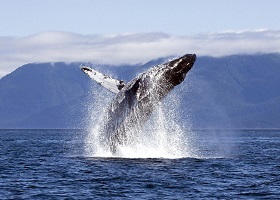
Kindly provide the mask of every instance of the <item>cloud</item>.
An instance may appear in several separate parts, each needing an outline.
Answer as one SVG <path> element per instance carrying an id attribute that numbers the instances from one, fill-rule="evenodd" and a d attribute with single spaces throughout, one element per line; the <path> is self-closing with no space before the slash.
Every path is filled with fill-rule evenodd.
<path id="1" fill-rule="evenodd" d="M 277 52 L 280 53 L 280 30 L 256 30 L 252 31 L 241 31 L 237 32 L 231 31 L 216 33 L 208 33 L 189 36 L 177 36 L 160 33 L 146 33 L 113 35 L 82 35 L 65 32 L 45 32 L 38 34 L 20 38 L 10 37 L 0 37 L 0 78 L 23 64 L 35 62 L 54 62 L 58 61 L 71 62 L 85 62 L 92 61 L 111 65 L 124 64 L 131 64 L 142 63 L 160 57 L 174 55 L 182 55 L 186 53 L 195 53 L 199 56 L 207 55 L 210 56 L 222 56 L 236 54 L 273 53 Z"/>

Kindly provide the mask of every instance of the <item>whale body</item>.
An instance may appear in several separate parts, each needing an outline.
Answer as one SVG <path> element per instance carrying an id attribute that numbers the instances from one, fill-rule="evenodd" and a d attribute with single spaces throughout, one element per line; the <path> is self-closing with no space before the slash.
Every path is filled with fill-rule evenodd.
<path id="1" fill-rule="evenodd" d="M 126 145 L 133 141 L 133 134 L 137 134 L 135 133 L 131 134 L 131 130 L 140 130 L 148 119 L 154 109 L 163 98 L 176 86 L 183 82 L 186 76 L 186 75 L 193 66 L 196 60 L 196 54 L 187 54 L 183 56 L 166 63 L 155 66 L 143 73 L 139 75 L 127 83 L 121 80 L 117 80 L 102 74 L 87 66 L 81 66 L 81 70 L 94 80 L 112 92 L 116 94 L 111 104 L 108 108 L 107 113 L 104 120 L 105 122 L 102 132 L 104 133 L 102 141 L 114 155 L 118 145 Z"/>

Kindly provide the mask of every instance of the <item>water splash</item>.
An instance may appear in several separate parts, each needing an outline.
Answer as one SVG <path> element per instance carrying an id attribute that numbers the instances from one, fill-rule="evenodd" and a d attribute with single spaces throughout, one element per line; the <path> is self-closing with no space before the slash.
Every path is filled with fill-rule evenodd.
<path id="1" fill-rule="evenodd" d="M 153 113 L 148 121 L 145 125 L 142 130 L 136 129 L 132 129 L 127 135 L 134 136 L 130 140 L 129 144 L 118 146 L 117 149 L 116 154 L 113 155 L 102 142 L 102 138 L 105 137 L 102 128 L 105 124 L 104 119 L 104 115 L 106 115 L 106 110 L 112 99 L 111 95 L 105 90 L 101 90 L 95 87 L 91 90 L 93 91 L 92 98 L 93 103 L 89 105 L 89 112 L 90 118 L 89 123 L 89 131 L 87 136 L 85 139 L 85 156 L 90 157 L 113 157 L 136 158 L 175 158 L 190 157 L 192 150 L 190 142 L 187 141 L 185 128 L 180 123 L 180 118 L 178 118 L 178 111 L 180 108 L 181 101 L 176 92 L 171 92 L 165 100 L 157 105 Z"/>
<path id="2" fill-rule="evenodd" d="M 91 101 L 88 105 L 88 109 L 89 121 L 87 122 L 89 127 L 87 136 L 85 138 L 85 156 L 88 157 L 110 157 L 111 155 L 109 152 L 105 151 L 102 145 L 101 144 L 102 128 L 104 124 L 103 120 L 105 115 L 107 111 L 106 109 L 110 102 L 113 94 L 102 88 L 100 91 L 100 87 L 98 85 L 94 84 L 91 89 L 92 93 L 91 94 Z"/>

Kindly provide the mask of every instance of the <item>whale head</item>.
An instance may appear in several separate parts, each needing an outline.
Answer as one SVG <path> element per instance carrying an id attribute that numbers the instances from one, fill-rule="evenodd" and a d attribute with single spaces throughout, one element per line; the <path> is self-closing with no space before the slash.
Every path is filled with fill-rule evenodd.
<path id="1" fill-rule="evenodd" d="M 165 64 L 167 68 L 165 75 L 166 80 L 174 86 L 178 85 L 179 84 L 184 81 L 185 77 L 188 72 L 193 66 L 196 60 L 196 55 L 194 54 L 187 54 L 170 62 Z"/>
<path id="2" fill-rule="evenodd" d="M 148 71 L 140 75 L 129 84 L 127 86 L 125 89 L 129 89 L 131 92 L 137 96 L 137 100 L 139 101 L 148 97 L 153 96 L 152 100 L 156 99 L 161 100 L 170 91 L 176 86 L 183 82 L 188 72 L 194 64 L 196 60 L 196 54 L 186 54 L 186 55 L 163 64 L 158 65 L 152 68 Z"/>

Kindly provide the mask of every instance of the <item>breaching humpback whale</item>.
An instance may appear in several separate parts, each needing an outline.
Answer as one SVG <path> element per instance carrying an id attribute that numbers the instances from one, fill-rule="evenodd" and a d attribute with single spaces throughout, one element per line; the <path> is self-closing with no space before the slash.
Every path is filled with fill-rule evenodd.
<path id="1" fill-rule="evenodd" d="M 125 84 L 125 82 L 121 80 L 117 80 L 102 74 L 87 66 L 81 66 L 81 70 L 94 80 L 112 92 L 117 94 L 108 109 L 104 126 L 102 131 L 104 134 L 102 141 L 113 154 L 116 153 L 117 146 L 129 144 L 132 140 L 133 135 L 131 134 L 131 130 L 140 130 L 145 123 L 155 107 L 174 87 L 184 81 L 186 75 L 196 61 L 196 54 L 187 54 L 183 56 L 166 63 L 155 66 L 135 78 L 129 82 Z"/>

